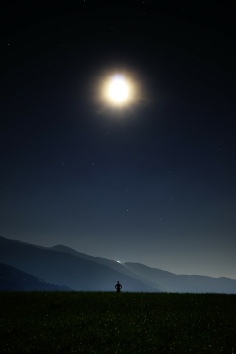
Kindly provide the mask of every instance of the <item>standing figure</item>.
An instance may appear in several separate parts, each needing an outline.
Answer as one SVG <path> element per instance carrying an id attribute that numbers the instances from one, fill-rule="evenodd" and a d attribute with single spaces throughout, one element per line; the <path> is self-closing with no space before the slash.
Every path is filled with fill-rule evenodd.
<path id="1" fill-rule="evenodd" d="M 122 287 L 122 286 L 119 282 L 118 280 L 116 286 L 115 284 L 116 292 L 120 292 Z"/>

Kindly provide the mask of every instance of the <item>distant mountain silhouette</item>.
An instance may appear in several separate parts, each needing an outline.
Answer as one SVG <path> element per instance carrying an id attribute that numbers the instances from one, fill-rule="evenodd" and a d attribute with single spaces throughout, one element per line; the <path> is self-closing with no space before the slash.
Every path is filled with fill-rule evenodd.
<path id="1" fill-rule="evenodd" d="M 62 286 L 67 286 L 74 290 L 83 291 L 113 291 L 118 279 L 121 283 L 125 291 L 139 291 L 148 292 L 156 290 L 144 282 L 140 281 L 137 276 L 131 277 L 124 272 L 120 272 L 96 261 L 96 257 L 87 256 L 75 251 L 76 255 L 70 254 L 74 251 L 64 246 L 63 252 L 59 252 L 56 248 L 54 250 L 21 242 L 0 237 L 0 262 L 13 266 L 38 278 L 43 279 L 50 283 Z"/>
<path id="2" fill-rule="evenodd" d="M 220 278 L 215 278 L 206 276 L 192 275 L 177 275 L 169 272 L 154 268 L 151 268 L 139 263 L 132 263 L 128 262 L 124 265 L 134 273 L 139 276 L 140 279 L 145 279 L 149 285 L 162 291 L 169 292 L 184 292 L 207 293 L 236 293 L 236 280 L 222 277 Z"/>
<path id="3" fill-rule="evenodd" d="M 72 289 L 65 287 L 59 286 L 51 284 L 19 270 L 14 267 L 1 263 L 0 264 L 0 291 L 68 291 Z"/>
<path id="4" fill-rule="evenodd" d="M 123 287 L 122 291 L 153 292 L 158 292 L 163 291 L 167 292 L 222 293 L 232 293 L 236 294 L 236 280 L 227 278 L 214 278 L 205 276 L 191 275 L 178 275 L 155 268 L 151 268 L 139 263 L 121 263 L 103 258 L 90 256 L 76 251 L 68 247 L 61 245 L 48 248 L 34 245 L 23 242 L 0 237 L 0 262 L 8 264 L 47 282 L 61 286 L 65 286 L 77 291 L 114 291 L 115 283 L 119 280 Z"/>
<path id="5" fill-rule="evenodd" d="M 138 278 L 140 277 L 136 275 L 122 263 L 112 260 L 107 259 L 100 257 L 96 257 L 88 255 L 78 252 L 73 249 L 66 246 L 61 245 L 57 245 L 50 248 L 49 249 L 53 251 L 70 254 L 77 257 L 84 259 L 101 264 L 106 266 L 120 273 L 128 275 L 132 277 Z"/>

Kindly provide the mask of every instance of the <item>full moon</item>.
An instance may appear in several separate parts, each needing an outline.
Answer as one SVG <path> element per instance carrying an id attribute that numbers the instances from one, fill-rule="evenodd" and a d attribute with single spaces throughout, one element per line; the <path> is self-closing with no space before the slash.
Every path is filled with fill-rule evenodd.
<path id="1" fill-rule="evenodd" d="M 117 110 L 123 112 L 140 102 L 141 93 L 139 80 L 137 80 L 136 76 L 131 73 L 127 71 L 119 72 L 114 72 L 112 73 L 106 73 L 105 75 L 101 75 L 97 82 L 94 84 L 95 90 L 95 95 L 97 102 L 102 105 L 102 109 L 112 109 L 113 112 Z"/>
<path id="2" fill-rule="evenodd" d="M 108 84 L 108 91 L 107 93 L 110 100 L 115 103 L 123 103 L 127 101 L 128 100 L 130 91 L 128 83 L 124 76 L 120 75 L 116 75 L 111 78 L 109 83 Z"/>

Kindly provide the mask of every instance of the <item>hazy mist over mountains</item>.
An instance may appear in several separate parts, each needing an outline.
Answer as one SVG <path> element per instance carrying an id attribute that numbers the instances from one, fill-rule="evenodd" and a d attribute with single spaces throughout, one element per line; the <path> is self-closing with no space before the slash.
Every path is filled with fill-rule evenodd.
<path id="1" fill-rule="evenodd" d="M 59 245 L 49 248 L 34 245 L 18 241 L 0 237 L 0 290 L 41 290 L 48 291 L 59 290 L 66 291 L 70 290 L 79 291 L 115 291 L 114 287 L 118 279 L 123 286 L 123 291 L 140 292 L 173 292 L 236 293 L 236 280 L 227 278 L 214 278 L 205 276 L 191 275 L 178 275 L 162 270 L 148 267 L 142 264 L 129 262 L 123 263 L 103 258 L 90 256 L 76 251 L 63 245 Z"/>

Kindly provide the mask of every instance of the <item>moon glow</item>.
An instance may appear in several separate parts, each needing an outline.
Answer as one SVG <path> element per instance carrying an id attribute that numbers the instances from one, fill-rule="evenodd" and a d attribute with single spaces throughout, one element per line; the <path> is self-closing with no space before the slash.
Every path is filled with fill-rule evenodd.
<path id="1" fill-rule="evenodd" d="M 120 103 L 120 104 L 125 102 L 128 100 L 130 91 L 129 88 L 128 82 L 126 80 L 124 76 L 120 75 L 116 75 L 111 78 L 109 83 L 108 84 L 108 91 L 107 93 L 110 100 L 115 103 Z"/>
<path id="2" fill-rule="evenodd" d="M 141 91 L 140 82 L 134 74 L 127 71 L 117 72 L 118 71 L 111 73 L 106 73 L 100 76 L 93 87 L 94 87 L 94 96 L 95 100 L 100 106 L 101 111 L 111 111 L 115 114 L 115 111 L 120 112 L 130 112 L 132 108 L 136 107 L 141 101 Z"/>

